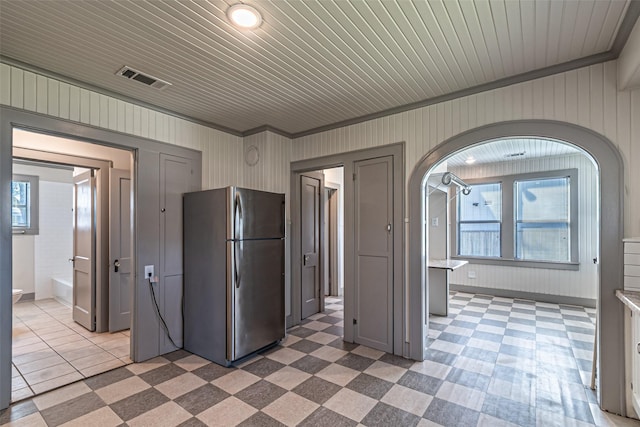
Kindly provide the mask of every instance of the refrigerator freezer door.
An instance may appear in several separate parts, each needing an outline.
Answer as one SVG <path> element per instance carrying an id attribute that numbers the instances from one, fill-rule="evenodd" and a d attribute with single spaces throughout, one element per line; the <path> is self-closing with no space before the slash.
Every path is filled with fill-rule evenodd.
<path id="1" fill-rule="evenodd" d="M 228 192 L 230 203 L 230 212 L 227 240 L 284 238 L 285 199 L 283 194 L 272 193 L 235 187 L 229 187 Z"/>
<path id="2" fill-rule="evenodd" d="M 284 241 L 280 239 L 271 240 L 251 240 L 227 242 L 231 265 L 229 269 L 233 278 L 230 282 L 228 291 L 231 296 L 228 301 L 231 314 L 227 328 L 227 360 L 234 361 L 242 357 L 285 337 L 284 288 Z"/>

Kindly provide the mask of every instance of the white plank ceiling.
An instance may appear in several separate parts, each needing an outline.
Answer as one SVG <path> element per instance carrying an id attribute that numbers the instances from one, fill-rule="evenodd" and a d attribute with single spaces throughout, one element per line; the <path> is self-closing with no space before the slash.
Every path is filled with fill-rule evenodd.
<path id="1" fill-rule="evenodd" d="M 461 167 L 478 166 L 484 164 L 493 164 L 508 161 L 513 161 L 546 157 L 547 158 L 580 153 L 580 150 L 570 145 L 557 141 L 544 139 L 526 138 L 509 138 L 484 143 L 465 149 L 446 159 L 448 168 L 457 167 Z M 471 164 L 465 163 L 470 157 L 475 161 Z"/>
<path id="2" fill-rule="evenodd" d="M 0 55 L 187 116 L 240 132 L 267 125 L 292 134 L 426 100 L 523 73 L 606 52 L 611 48 L 630 2 L 626 0 L 583 0 L 579 1 L 539 0 L 448 0 L 444 1 L 406 0 L 367 0 L 349 1 L 311 0 L 245 1 L 261 11 L 265 20 L 258 30 L 240 32 L 228 23 L 225 13 L 233 0 L 32 1 L 0 0 Z M 113 74 L 126 65 L 173 84 L 161 92 Z"/>

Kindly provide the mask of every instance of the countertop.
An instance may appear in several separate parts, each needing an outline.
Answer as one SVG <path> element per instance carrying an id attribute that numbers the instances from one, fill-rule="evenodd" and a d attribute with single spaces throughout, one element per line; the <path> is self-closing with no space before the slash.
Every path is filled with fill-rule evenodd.
<path id="1" fill-rule="evenodd" d="M 637 292 L 617 289 L 616 292 L 616 296 L 627 306 L 633 311 L 640 314 L 640 292 Z"/>
<path id="2" fill-rule="evenodd" d="M 457 260 L 445 259 L 439 260 L 433 259 L 429 259 L 427 266 L 430 268 L 448 269 L 453 271 L 458 268 L 463 266 L 469 262 L 465 260 Z"/>

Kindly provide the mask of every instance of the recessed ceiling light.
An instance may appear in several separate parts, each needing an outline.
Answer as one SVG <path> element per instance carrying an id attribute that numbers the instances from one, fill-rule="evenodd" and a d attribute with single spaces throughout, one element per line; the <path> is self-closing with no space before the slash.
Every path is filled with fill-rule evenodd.
<path id="1" fill-rule="evenodd" d="M 253 7 L 245 4 L 237 3 L 239 4 L 232 5 L 227 11 L 227 17 L 233 25 L 241 29 L 250 30 L 258 28 L 262 22 L 262 17 L 259 11 Z"/>
<path id="2" fill-rule="evenodd" d="M 469 156 L 465 161 L 465 163 L 470 164 L 472 164 L 476 162 L 476 160 L 473 156 Z"/>

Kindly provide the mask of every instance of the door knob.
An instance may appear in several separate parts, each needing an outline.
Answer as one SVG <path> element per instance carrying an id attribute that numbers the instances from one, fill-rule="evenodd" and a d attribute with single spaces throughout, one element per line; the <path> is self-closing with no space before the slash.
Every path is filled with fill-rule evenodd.
<path id="1" fill-rule="evenodd" d="M 114 262 L 114 271 L 117 272 L 119 271 L 119 268 L 121 264 L 120 264 L 119 260 L 116 259 Z"/>

